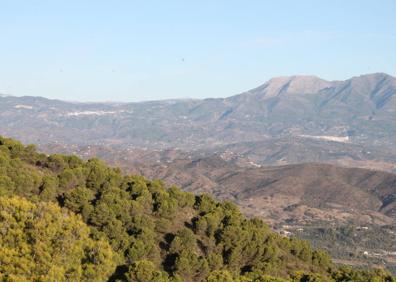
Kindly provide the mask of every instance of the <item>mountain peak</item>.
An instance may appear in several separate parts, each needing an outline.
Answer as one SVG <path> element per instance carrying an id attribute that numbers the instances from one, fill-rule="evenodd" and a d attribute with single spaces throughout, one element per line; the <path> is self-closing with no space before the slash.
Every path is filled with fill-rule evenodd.
<path id="1" fill-rule="evenodd" d="M 372 85 L 378 84 L 378 83 L 387 81 L 395 84 L 396 86 L 396 78 L 392 76 L 385 73 L 372 73 L 370 74 L 366 74 L 358 76 L 353 77 L 346 81 L 350 81 L 353 83 L 360 83 Z"/>
<path id="2" fill-rule="evenodd" d="M 356 76 L 351 79 L 353 79 L 357 78 L 370 79 L 378 79 L 385 78 L 396 79 L 396 78 L 388 74 L 381 72 L 376 72 L 378 73 L 361 74 L 363 75 Z"/>
<path id="3" fill-rule="evenodd" d="M 280 76 L 271 78 L 268 82 L 283 81 L 326 81 L 314 75 L 293 75 L 291 76 Z"/>
<path id="4" fill-rule="evenodd" d="M 266 82 L 265 84 L 248 92 L 257 95 L 268 98 L 272 97 L 279 96 L 285 93 L 292 94 L 311 94 L 316 93 L 321 90 L 332 85 L 334 82 L 327 81 L 320 78 L 316 76 L 310 75 L 295 75 L 293 76 L 285 76 L 275 77 Z"/>
<path id="5" fill-rule="evenodd" d="M 241 95 L 247 94 L 250 96 L 252 95 L 259 99 L 265 99 L 273 97 L 278 97 L 287 94 L 291 95 L 306 94 L 315 94 L 327 88 L 341 86 L 347 82 L 358 87 L 356 88 L 366 87 L 367 89 L 371 89 L 380 83 L 389 83 L 396 86 L 396 78 L 384 73 L 374 73 L 353 77 L 347 80 L 339 81 L 336 80 L 332 81 L 325 80 L 313 75 L 303 75 L 283 76 L 275 77 L 269 80 L 264 84 Z"/>

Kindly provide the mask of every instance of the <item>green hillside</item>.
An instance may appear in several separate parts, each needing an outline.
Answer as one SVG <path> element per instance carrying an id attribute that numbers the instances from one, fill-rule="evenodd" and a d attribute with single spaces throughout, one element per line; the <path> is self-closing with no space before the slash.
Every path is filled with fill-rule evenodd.
<path id="1" fill-rule="evenodd" d="M 244 217 L 234 204 L 227 202 L 218 202 L 206 195 L 194 196 L 175 187 L 167 187 L 159 180 L 150 181 L 140 176 L 123 175 L 119 169 L 106 166 L 102 161 L 95 159 L 84 161 L 74 156 L 48 155 L 37 153 L 34 146 L 25 146 L 11 139 L 0 138 L 0 280 L 6 281 L 205 281 L 396 281 L 388 274 L 381 270 L 358 270 L 335 266 L 325 252 L 312 249 L 308 242 L 283 237 L 271 231 L 261 219 Z"/>

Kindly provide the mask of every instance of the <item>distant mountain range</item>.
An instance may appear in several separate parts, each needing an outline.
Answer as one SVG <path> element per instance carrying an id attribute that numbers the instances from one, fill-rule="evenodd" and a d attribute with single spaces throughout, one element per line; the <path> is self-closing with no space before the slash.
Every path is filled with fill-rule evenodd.
<path id="1" fill-rule="evenodd" d="M 359 166 L 367 166 L 361 162 L 369 161 L 377 168 L 392 170 L 392 164 L 396 162 L 395 153 L 396 127 L 396 78 L 382 73 L 358 76 L 344 81 L 328 81 L 312 76 L 298 76 L 273 78 L 264 84 L 247 92 L 227 98 L 196 100 L 173 100 L 136 103 L 80 103 L 51 100 L 39 97 L 0 97 L 0 134 L 16 138 L 28 143 L 36 143 L 44 148 L 50 144 L 59 144 L 67 146 L 99 145 L 112 146 L 119 148 L 142 148 L 159 150 L 177 148 L 187 151 L 196 150 L 233 150 L 251 156 L 258 164 L 283 164 L 316 161 L 327 161 L 344 164 L 353 163 Z M 263 153 L 270 150 L 271 154 Z"/>

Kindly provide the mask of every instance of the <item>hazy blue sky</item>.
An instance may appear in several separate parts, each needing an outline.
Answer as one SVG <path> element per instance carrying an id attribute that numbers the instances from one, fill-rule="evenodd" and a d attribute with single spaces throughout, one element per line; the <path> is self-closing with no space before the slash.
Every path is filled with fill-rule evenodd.
<path id="1" fill-rule="evenodd" d="M 396 76 L 396 0 L 377 0 L 279 1 L 213 1 L 110 1 L 66 0 L 62 1 L 0 0 L 0 93 L 16 95 L 32 95 L 71 100 L 92 101 L 104 100 L 131 101 L 192 97 L 198 98 L 230 96 L 257 86 L 274 76 L 300 74 L 313 74 L 328 79 L 344 79 L 364 73 L 383 72 Z"/>

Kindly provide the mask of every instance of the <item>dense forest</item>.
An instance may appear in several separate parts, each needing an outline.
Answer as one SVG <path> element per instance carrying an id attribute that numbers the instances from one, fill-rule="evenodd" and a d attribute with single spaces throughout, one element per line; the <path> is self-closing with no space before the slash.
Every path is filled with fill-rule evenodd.
<path id="1" fill-rule="evenodd" d="M 57 155 L 48 155 L 37 152 L 33 145 L 25 146 L 15 140 L 0 137 L 0 281 L 7 281 L 212 281 L 239 281 L 243 282 L 286 281 L 396 281 L 391 275 L 380 269 L 365 270 L 336 266 L 325 251 L 312 249 L 307 241 L 283 237 L 273 232 L 260 218 L 246 218 L 231 202 L 219 202 L 207 195 L 195 195 L 182 191 L 176 187 L 167 187 L 159 180 L 148 180 L 140 176 L 123 175 L 119 169 L 107 166 L 99 159 L 84 161 L 75 156 Z"/>

